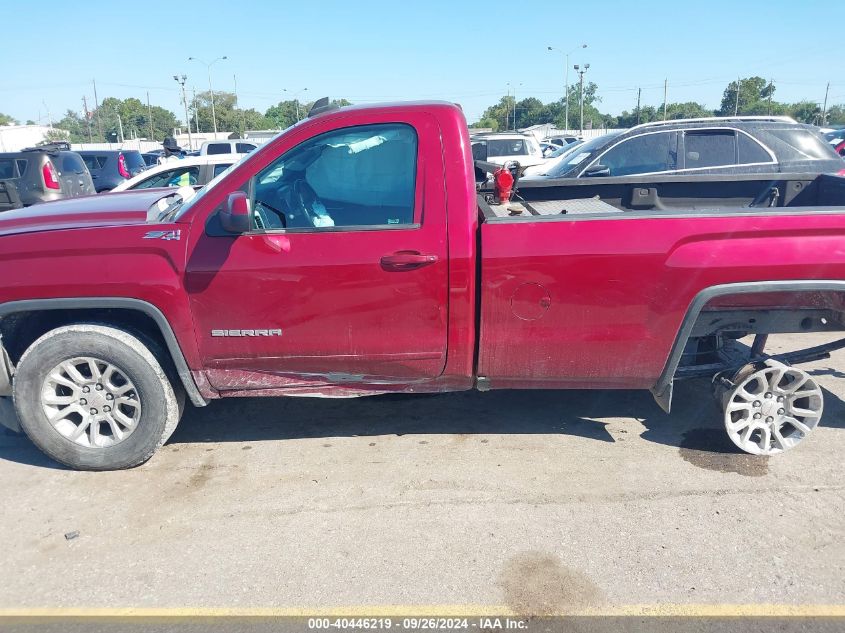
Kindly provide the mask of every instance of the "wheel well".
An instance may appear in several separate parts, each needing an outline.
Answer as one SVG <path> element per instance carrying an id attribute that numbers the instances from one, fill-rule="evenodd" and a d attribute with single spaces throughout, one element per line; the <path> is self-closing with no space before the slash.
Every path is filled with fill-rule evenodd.
<path id="1" fill-rule="evenodd" d="M 78 323 L 100 323 L 124 330 L 138 336 L 147 343 L 159 349 L 153 350 L 157 356 L 162 356 L 173 369 L 173 360 L 169 353 L 164 353 L 168 348 L 161 330 L 152 317 L 137 310 L 118 308 L 75 308 L 26 311 L 18 312 L 5 316 L 0 322 L 0 332 L 3 338 L 3 342 L 12 360 L 16 364 L 22 355 L 36 339 L 55 328 Z"/>
<path id="2" fill-rule="evenodd" d="M 698 293 L 691 303 L 681 324 L 663 371 L 651 391 L 659 405 L 668 412 L 671 404 L 673 378 L 686 352 L 693 351 L 687 347 L 690 342 L 706 344 L 705 355 L 714 352 L 712 345 L 719 346 L 718 337 L 733 339 L 749 334 L 766 335 L 772 333 L 796 332 L 801 333 L 845 330 L 845 280 L 784 280 L 726 284 L 708 287 Z"/>
<path id="3" fill-rule="evenodd" d="M 0 334 L 4 338 L 3 345 L 13 362 L 19 360 L 24 351 L 39 337 L 55 328 L 76 323 L 92 322 L 121 328 L 141 338 L 163 362 L 164 368 L 180 379 L 192 403 L 198 406 L 206 406 L 209 401 L 199 390 L 173 331 L 163 313 L 153 304 L 137 299 L 122 297 L 89 297 L 22 300 L 0 304 Z"/>

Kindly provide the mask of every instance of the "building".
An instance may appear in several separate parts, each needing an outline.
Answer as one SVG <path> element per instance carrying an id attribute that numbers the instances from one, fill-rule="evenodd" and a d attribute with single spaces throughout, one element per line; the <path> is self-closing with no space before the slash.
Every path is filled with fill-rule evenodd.
<path id="1" fill-rule="evenodd" d="M 48 133 L 58 131 L 48 126 L 38 125 L 8 125 L 4 126 L 0 126 L 0 152 L 15 152 L 25 148 L 34 146 L 42 142 L 46 139 Z"/>

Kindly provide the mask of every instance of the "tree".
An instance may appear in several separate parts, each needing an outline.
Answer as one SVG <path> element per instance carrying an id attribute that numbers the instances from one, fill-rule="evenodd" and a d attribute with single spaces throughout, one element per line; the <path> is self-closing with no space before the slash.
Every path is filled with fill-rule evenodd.
<path id="1" fill-rule="evenodd" d="M 805 123 L 816 124 L 820 122 L 821 116 L 821 109 L 817 103 L 810 101 L 802 101 L 788 106 L 788 114 L 800 122 Z"/>
<path id="2" fill-rule="evenodd" d="M 72 143 L 83 143 L 88 142 L 95 137 L 99 140 L 99 136 L 94 125 L 91 129 L 92 134 L 89 138 L 88 127 L 84 119 L 79 114 L 72 110 L 67 110 L 63 118 L 54 125 L 55 128 L 63 130 L 68 133 L 68 140 Z"/>
<path id="3" fill-rule="evenodd" d="M 545 121 L 541 121 L 541 116 L 544 106 L 540 100 L 534 97 L 530 97 L 517 102 L 515 106 L 515 123 L 514 127 L 518 129 L 531 126 Z"/>
<path id="4" fill-rule="evenodd" d="M 0 125 L 8 125 L 10 124 L 15 125 L 19 124 L 17 120 L 10 116 L 2 113 L 0 113 Z"/>
<path id="5" fill-rule="evenodd" d="M 71 143 L 96 142 L 120 142 L 121 126 L 124 139 L 141 138 L 162 141 L 166 136 L 170 136 L 179 124 L 174 113 L 159 106 L 148 107 L 136 97 L 123 100 L 107 96 L 100 104 L 99 108 L 91 111 L 87 123 L 82 115 L 69 109 L 60 121 L 55 124 L 56 128 L 67 130 Z M 152 136 L 150 130 L 150 114 L 152 114 Z M 98 132 L 102 125 L 103 135 Z"/>
<path id="6" fill-rule="evenodd" d="M 839 104 L 837 105 L 832 105 L 828 110 L 826 114 L 824 124 L 829 125 L 840 126 L 845 125 L 845 104 Z"/>
<path id="7" fill-rule="evenodd" d="M 266 111 L 264 116 L 270 121 L 275 129 L 285 129 L 298 121 L 305 106 L 296 100 L 285 100 L 280 102 L 276 105 L 272 106 Z"/>
<path id="8" fill-rule="evenodd" d="M 314 102 L 302 102 L 295 99 L 281 101 L 276 105 L 269 108 L 264 115 L 267 120 L 272 123 L 272 127 L 279 129 L 285 129 L 303 118 L 307 116 Z M 347 99 L 332 99 L 328 104 L 333 107 L 342 107 L 352 105 Z"/>
<path id="9" fill-rule="evenodd" d="M 69 140 L 67 132 L 58 128 L 54 128 L 47 131 L 44 136 L 44 142 L 47 143 L 57 141 L 67 141 Z"/>
<path id="10" fill-rule="evenodd" d="M 253 109 L 245 110 L 238 108 L 236 95 L 230 92 L 222 91 L 214 91 L 214 108 L 212 112 L 210 91 L 206 91 L 198 94 L 191 104 L 192 109 L 198 118 L 200 131 L 211 132 L 214 128 L 213 113 L 216 118 L 218 132 L 235 132 L 238 136 L 242 136 L 247 129 L 270 129 L 274 126 L 266 116 Z"/>
<path id="11" fill-rule="evenodd" d="M 759 114 L 769 114 L 771 96 L 775 93 L 775 85 L 759 76 L 755 76 L 731 82 L 724 90 L 719 112 L 719 116 L 732 116 L 736 113 L 740 115 Z M 737 100 L 737 91 L 740 93 Z"/>

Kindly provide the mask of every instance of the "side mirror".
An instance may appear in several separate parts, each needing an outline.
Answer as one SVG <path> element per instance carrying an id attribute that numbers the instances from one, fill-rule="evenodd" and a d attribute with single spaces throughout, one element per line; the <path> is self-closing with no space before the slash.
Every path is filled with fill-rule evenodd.
<path id="1" fill-rule="evenodd" d="M 251 217 L 249 200 L 247 194 L 242 191 L 235 191 L 229 194 L 219 215 L 221 227 L 227 232 L 233 234 L 241 234 L 249 231 L 251 227 L 250 224 Z"/>
<path id="2" fill-rule="evenodd" d="M 593 165 L 586 170 L 583 175 L 585 177 L 609 177 L 611 173 L 610 167 L 605 165 L 597 164 Z"/>

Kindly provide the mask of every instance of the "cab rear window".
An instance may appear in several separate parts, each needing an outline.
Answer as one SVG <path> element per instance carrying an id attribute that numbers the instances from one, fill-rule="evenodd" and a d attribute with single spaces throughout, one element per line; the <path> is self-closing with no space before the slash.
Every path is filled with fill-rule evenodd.
<path id="1" fill-rule="evenodd" d="M 225 154 L 232 153 L 230 144 L 226 143 L 217 143 L 213 144 L 208 144 L 206 152 L 209 155 L 221 154 Z"/>

